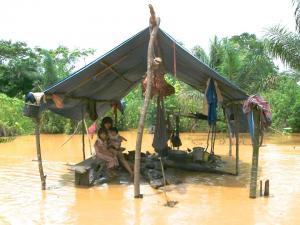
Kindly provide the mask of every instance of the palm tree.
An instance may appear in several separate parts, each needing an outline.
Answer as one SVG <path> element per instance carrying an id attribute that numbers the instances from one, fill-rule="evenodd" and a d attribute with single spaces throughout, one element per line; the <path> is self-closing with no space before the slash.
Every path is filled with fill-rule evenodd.
<path id="1" fill-rule="evenodd" d="M 293 4 L 295 7 L 295 12 L 294 12 L 296 23 L 296 29 L 299 33 L 300 31 L 300 0 L 293 0 Z"/>
<path id="2" fill-rule="evenodd" d="M 268 29 L 265 36 L 267 39 L 266 44 L 267 42 L 267 47 L 271 55 L 282 60 L 284 64 L 296 70 L 300 70 L 300 0 L 293 0 L 293 4 L 295 7 L 295 12 L 294 12 L 296 23 L 296 32 L 289 31 L 284 27 L 279 25 L 272 27 Z"/>

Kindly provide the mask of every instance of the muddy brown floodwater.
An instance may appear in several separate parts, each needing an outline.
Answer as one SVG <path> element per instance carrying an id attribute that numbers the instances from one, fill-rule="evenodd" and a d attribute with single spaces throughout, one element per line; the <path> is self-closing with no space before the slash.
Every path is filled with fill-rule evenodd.
<path id="1" fill-rule="evenodd" d="M 268 136 L 260 151 L 259 172 L 259 179 L 270 179 L 270 198 L 249 199 L 249 176 L 252 151 L 249 138 L 245 136 L 241 141 L 240 151 L 241 167 L 241 174 L 237 176 L 216 175 L 193 172 L 186 172 L 177 174 L 183 183 L 169 186 L 167 194 L 170 199 L 179 201 L 175 208 L 168 208 L 164 206 L 165 200 L 161 190 L 154 190 L 146 184 L 141 185 L 141 190 L 144 195 L 144 199 L 133 199 L 133 187 L 131 183 L 109 185 L 105 184 L 89 188 L 74 187 L 74 175 L 69 165 L 82 161 L 81 136 L 76 136 L 62 148 L 58 148 L 69 137 L 65 135 L 41 135 L 44 169 L 47 176 L 47 191 L 41 191 L 38 169 L 35 152 L 35 141 L 34 136 L 27 136 L 17 137 L 13 142 L 0 144 L 0 224 L 156 224 L 227 224 L 231 225 L 236 224 L 300 224 L 300 160 L 300 134 L 288 136 Z M 234 157 L 228 157 L 228 143 L 221 134 L 217 137 L 215 152 L 220 155 L 226 161 L 225 169 L 234 171 Z M 192 133 L 186 133 L 181 135 L 183 147 L 205 146 L 206 140 L 206 134 Z M 128 150 L 134 149 L 136 132 L 121 132 L 129 141 L 124 145 Z M 143 150 L 151 150 L 152 135 L 145 134 L 143 144 Z M 89 155 L 88 144 L 85 151 Z"/>

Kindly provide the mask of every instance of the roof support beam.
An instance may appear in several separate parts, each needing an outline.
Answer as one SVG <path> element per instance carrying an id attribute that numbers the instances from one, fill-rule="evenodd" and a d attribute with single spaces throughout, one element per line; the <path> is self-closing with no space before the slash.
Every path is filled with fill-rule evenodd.
<path id="1" fill-rule="evenodd" d="M 123 75 L 116 71 L 113 67 L 113 65 L 109 65 L 109 64 L 103 61 L 99 62 L 102 64 L 111 71 L 115 74 L 120 78 L 125 81 L 131 84 L 132 83 L 134 83 L 123 76 Z"/>

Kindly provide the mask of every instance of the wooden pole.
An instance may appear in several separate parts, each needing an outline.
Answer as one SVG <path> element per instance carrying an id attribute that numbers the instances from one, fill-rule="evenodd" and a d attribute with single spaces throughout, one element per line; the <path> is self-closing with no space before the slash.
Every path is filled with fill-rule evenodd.
<path id="1" fill-rule="evenodd" d="M 240 105 L 235 105 L 235 128 L 236 144 L 236 175 L 240 174 L 239 173 L 239 121 L 238 110 Z"/>
<path id="2" fill-rule="evenodd" d="M 266 180 L 265 183 L 264 196 L 267 197 L 269 196 L 269 180 Z"/>
<path id="3" fill-rule="evenodd" d="M 226 113 L 225 107 L 224 109 L 223 107 L 223 111 L 227 126 L 227 132 L 229 140 L 229 156 L 232 156 L 232 139 L 231 132 L 232 134 L 231 130 L 228 116 Z"/>
<path id="4" fill-rule="evenodd" d="M 82 145 L 83 159 L 84 160 L 86 159 L 85 154 L 85 127 L 84 122 L 85 124 L 84 117 L 84 111 L 82 107 Z"/>
<path id="5" fill-rule="evenodd" d="M 263 194 L 262 181 L 261 179 L 260 181 L 260 196 L 264 195 Z"/>
<path id="6" fill-rule="evenodd" d="M 114 111 L 114 120 L 115 126 L 116 128 L 118 123 L 117 118 L 117 106 L 114 106 L 113 113 Z"/>
<path id="7" fill-rule="evenodd" d="M 250 198 L 256 198 L 257 180 L 258 168 L 259 148 L 259 143 L 260 123 L 260 111 L 255 107 L 251 110 L 253 110 L 254 130 L 254 137 L 252 141 L 253 152 L 252 159 L 251 177 L 250 180 Z"/>
<path id="8" fill-rule="evenodd" d="M 144 127 L 144 123 L 151 95 L 151 91 L 153 75 L 153 70 L 152 66 L 154 57 L 154 44 L 159 26 L 160 20 L 159 18 L 156 18 L 155 13 L 153 7 L 149 4 L 150 11 L 151 15 L 149 24 L 151 33 L 150 34 L 150 38 L 148 47 L 147 60 L 147 84 L 146 88 L 144 101 L 143 105 L 141 109 L 140 116 L 137 133 L 136 148 L 135 153 L 134 176 L 134 197 L 137 198 L 141 198 L 142 196 L 140 193 L 140 169 L 141 151 L 142 139 Z"/>
<path id="9" fill-rule="evenodd" d="M 46 175 L 44 175 L 42 160 L 41 152 L 40 139 L 40 121 L 41 121 L 40 117 L 37 117 L 35 120 L 36 125 L 35 130 L 36 142 L 37 156 L 39 171 L 41 182 L 41 189 L 44 190 L 46 189 Z"/>

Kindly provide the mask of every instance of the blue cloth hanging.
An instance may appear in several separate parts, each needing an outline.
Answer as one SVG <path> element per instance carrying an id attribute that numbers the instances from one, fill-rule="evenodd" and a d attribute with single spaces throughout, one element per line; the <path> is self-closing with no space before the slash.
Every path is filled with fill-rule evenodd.
<path id="1" fill-rule="evenodd" d="M 218 100 L 216 91 L 213 79 L 210 79 L 208 87 L 205 95 L 206 95 L 207 102 L 208 106 L 208 123 L 211 127 L 211 125 L 215 125 L 217 120 L 217 106 Z"/>
<path id="2" fill-rule="evenodd" d="M 249 129 L 249 131 L 251 138 L 252 143 L 254 143 L 254 123 L 253 112 L 252 110 L 247 114 Z"/>

